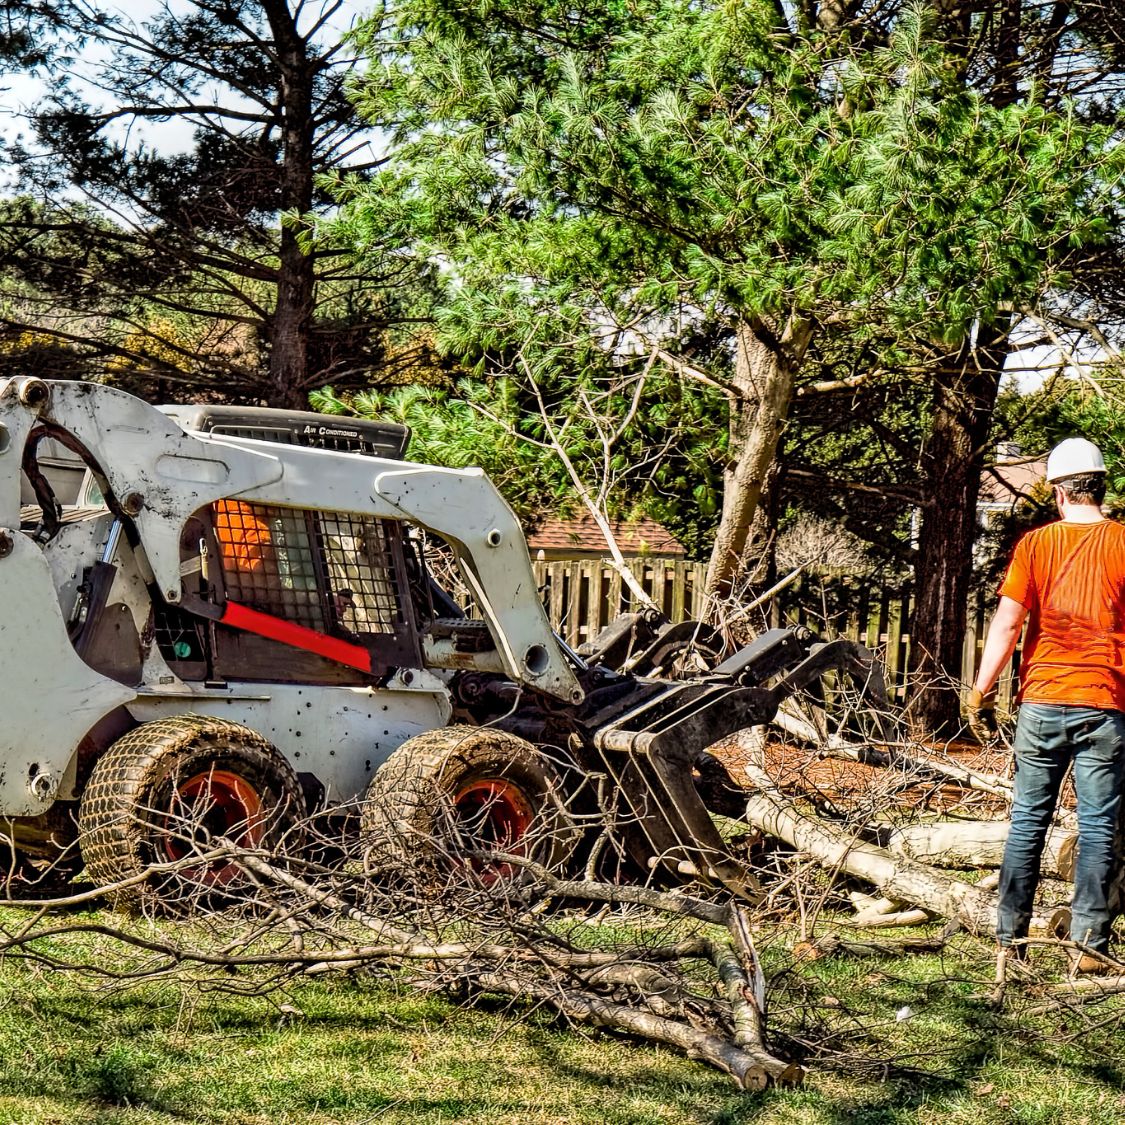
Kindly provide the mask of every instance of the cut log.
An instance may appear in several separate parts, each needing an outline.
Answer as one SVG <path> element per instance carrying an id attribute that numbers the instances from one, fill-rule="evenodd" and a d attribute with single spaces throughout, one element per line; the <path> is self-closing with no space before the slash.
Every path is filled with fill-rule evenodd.
<path id="1" fill-rule="evenodd" d="M 747 819 L 758 828 L 809 855 L 828 870 L 841 870 L 873 884 L 886 896 L 910 903 L 932 914 L 954 919 L 968 930 L 979 935 L 991 934 L 995 926 L 996 901 L 994 896 L 953 878 L 943 872 L 858 839 L 844 827 L 807 816 L 796 803 L 783 796 L 764 772 L 748 765 L 747 773 L 760 790 L 747 800 Z"/>
<path id="2" fill-rule="evenodd" d="M 879 928 L 902 927 L 923 925 L 932 920 L 931 916 L 926 910 L 916 908 L 888 913 L 876 912 L 865 912 L 858 914 L 850 920 L 850 925 L 862 928 Z"/>
<path id="3" fill-rule="evenodd" d="M 908 825 L 895 829 L 888 838 L 886 845 L 889 851 L 924 863 L 947 867 L 964 868 L 997 867 L 1001 864 L 1009 827 L 1006 821 L 959 821 L 935 821 Z M 1077 839 L 1077 833 L 1065 828 L 1055 826 L 1048 835 L 1041 868 L 1044 874 L 1069 880 L 1073 878 Z"/>

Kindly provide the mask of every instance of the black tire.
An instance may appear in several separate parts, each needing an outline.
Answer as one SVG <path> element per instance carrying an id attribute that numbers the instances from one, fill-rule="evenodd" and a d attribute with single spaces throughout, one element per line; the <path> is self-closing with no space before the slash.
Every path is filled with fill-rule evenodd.
<path id="1" fill-rule="evenodd" d="M 304 811 L 298 776 L 275 747 L 257 733 L 236 723 L 205 716 L 184 715 L 146 723 L 118 739 L 97 763 L 82 796 L 79 811 L 80 844 L 89 880 L 102 887 L 141 875 L 154 864 L 188 858 L 195 851 L 205 851 L 213 838 L 223 836 L 251 847 L 295 846 L 294 829 Z M 200 901 L 211 906 L 236 892 L 240 869 L 229 861 L 212 861 L 141 881 L 114 893 L 114 904 L 125 909 L 158 904 L 169 910 L 183 910 Z"/>
<path id="2" fill-rule="evenodd" d="M 493 850 L 524 856 L 552 870 L 563 866 L 576 847 L 581 835 L 568 812 L 564 797 L 574 766 L 552 760 L 527 741 L 509 733 L 485 727 L 453 726 L 418 735 L 401 745 L 379 769 L 368 788 L 362 810 L 361 829 L 370 868 L 381 871 L 408 869 L 449 858 L 463 865 L 465 856 L 486 884 L 516 874 L 510 864 L 482 859 L 481 854 Z"/>

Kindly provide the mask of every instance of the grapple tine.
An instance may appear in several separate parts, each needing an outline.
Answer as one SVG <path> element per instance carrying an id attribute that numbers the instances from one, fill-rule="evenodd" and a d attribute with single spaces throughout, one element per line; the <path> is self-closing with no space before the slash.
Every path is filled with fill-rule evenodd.
<path id="1" fill-rule="evenodd" d="M 679 685 L 598 732 L 594 742 L 629 811 L 630 821 L 619 826 L 635 857 L 649 863 L 730 887 L 742 894 L 752 894 L 757 885 L 744 865 L 730 855 L 695 787 L 692 769 L 704 748 L 742 728 L 768 721 L 774 711 L 769 692 L 734 685 L 691 682 Z"/>

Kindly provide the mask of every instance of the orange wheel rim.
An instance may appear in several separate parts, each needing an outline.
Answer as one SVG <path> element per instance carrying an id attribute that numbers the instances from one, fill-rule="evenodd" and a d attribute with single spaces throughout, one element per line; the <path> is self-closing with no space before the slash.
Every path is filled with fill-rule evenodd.
<path id="1" fill-rule="evenodd" d="M 225 837 L 238 847 L 254 848 L 261 843 L 264 825 L 262 801 L 256 789 L 242 777 L 230 770 L 209 769 L 178 785 L 175 792 L 173 812 L 166 818 L 164 849 L 169 860 L 179 860 L 209 849 L 217 837 Z M 210 886 L 227 884 L 238 874 L 238 866 L 228 861 L 215 861 L 204 869 L 188 868 L 184 875 Z"/>
<path id="2" fill-rule="evenodd" d="M 535 817 L 535 812 L 524 790 L 516 784 L 504 778 L 486 778 L 472 781 L 462 787 L 454 796 L 454 806 L 458 819 L 468 830 L 473 840 L 484 849 L 492 849 L 519 855 L 526 854 L 526 835 Z M 490 863 L 474 860 L 472 865 L 487 883 L 510 876 L 513 868 L 507 863 Z"/>

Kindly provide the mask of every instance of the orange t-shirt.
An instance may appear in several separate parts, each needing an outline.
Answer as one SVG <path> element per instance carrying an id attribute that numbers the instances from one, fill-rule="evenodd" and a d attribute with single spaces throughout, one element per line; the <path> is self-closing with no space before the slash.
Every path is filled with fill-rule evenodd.
<path id="1" fill-rule="evenodd" d="M 232 570 L 236 573 L 249 573 L 261 571 L 271 562 L 271 569 L 275 569 L 270 523 L 256 512 L 254 506 L 237 500 L 224 500 L 214 503 L 214 531 L 225 569 Z"/>
<path id="2" fill-rule="evenodd" d="M 1125 527 L 1111 520 L 1088 524 L 1059 521 L 1028 533 L 1018 543 L 999 593 L 1020 603 L 1029 610 L 1027 634 L 1022 657 L 1019 701 L 1125 710 Z"/>

